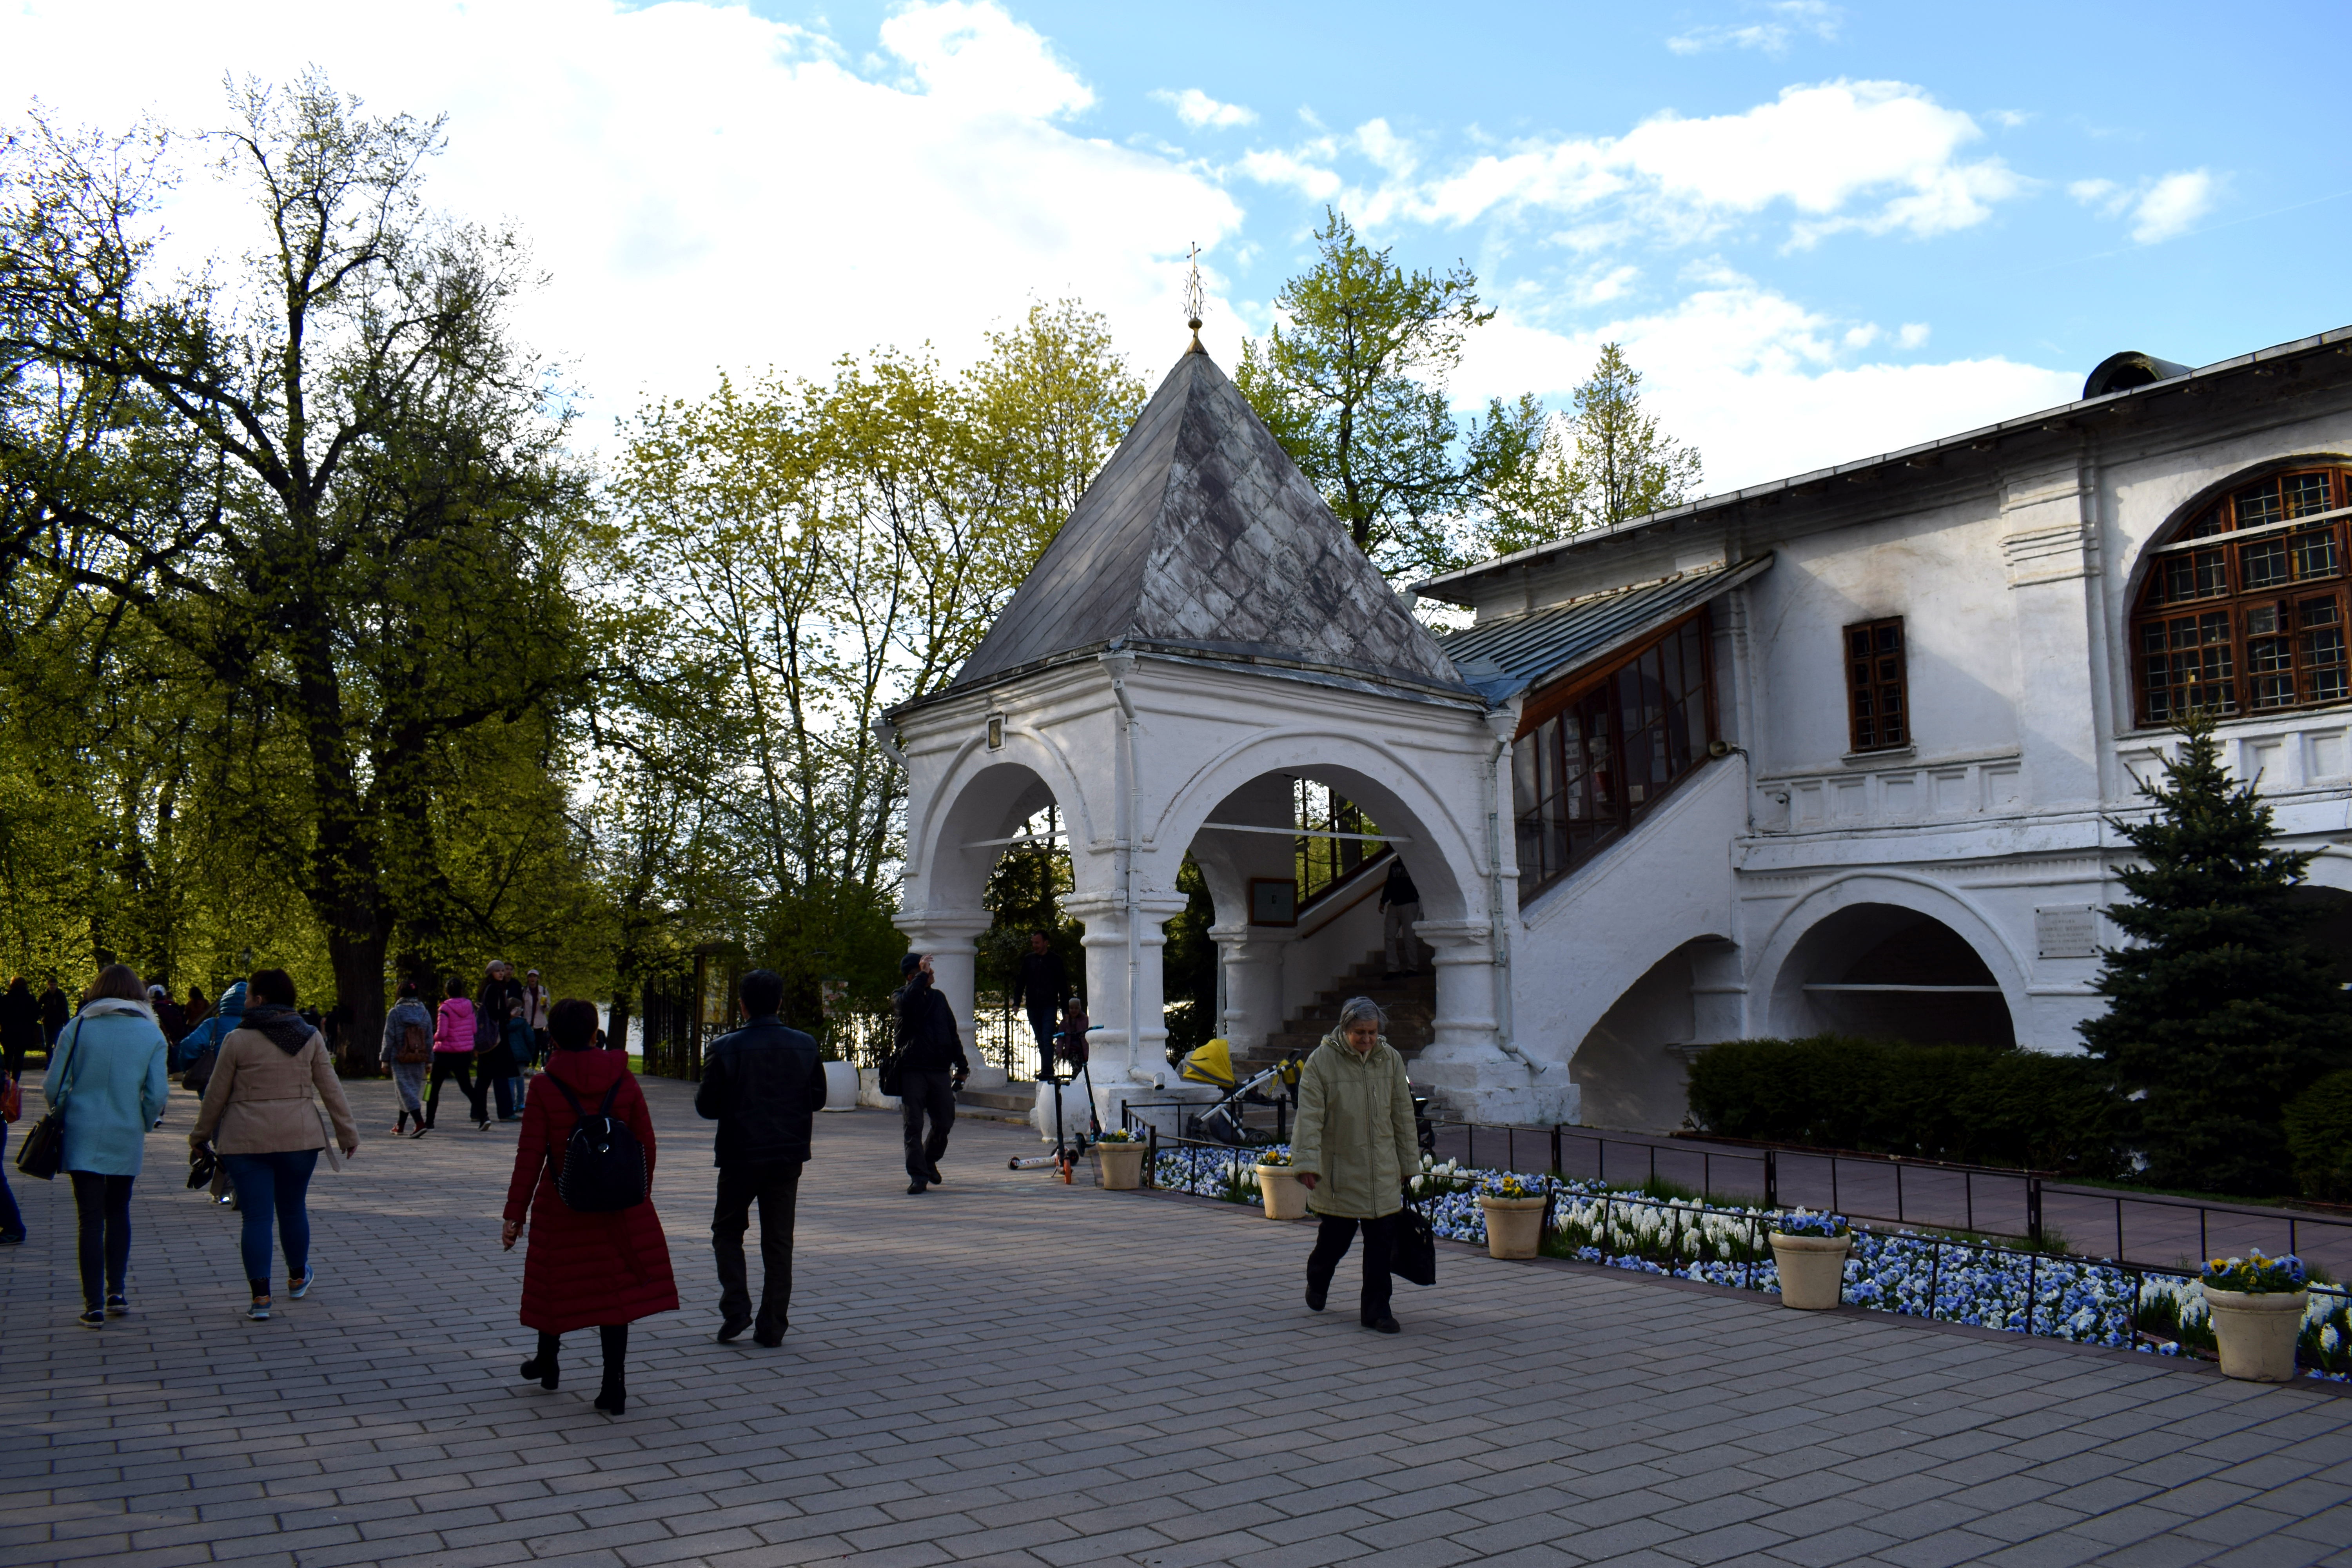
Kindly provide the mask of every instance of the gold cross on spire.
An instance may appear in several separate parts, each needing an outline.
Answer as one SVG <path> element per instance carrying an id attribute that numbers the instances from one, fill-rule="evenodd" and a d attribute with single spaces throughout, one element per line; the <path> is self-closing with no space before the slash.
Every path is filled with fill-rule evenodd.
<path id="1" fill-rule="evenodd" d="M 1188 249 L 1189 270 L 1184 290 L 1185 315 L 1193 335 L 1189 352 L 1203 352 L 1198 334 L 1202 323 L 1203 306 L 1202 285 L 1197 259 L 1202 251 L 1195 241 Z"/>

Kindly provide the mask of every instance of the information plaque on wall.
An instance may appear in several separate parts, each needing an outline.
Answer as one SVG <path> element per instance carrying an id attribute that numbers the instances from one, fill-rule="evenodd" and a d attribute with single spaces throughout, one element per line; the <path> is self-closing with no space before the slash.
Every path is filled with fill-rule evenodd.
<path id="1" fill-rule="evenodd" d="M 2042 908 L 2035 910 L 2035 933 L 2039 956 L 2043 959 L 2097 957 L 2098 923 L 2095 907 L 2087 905 Z"/>

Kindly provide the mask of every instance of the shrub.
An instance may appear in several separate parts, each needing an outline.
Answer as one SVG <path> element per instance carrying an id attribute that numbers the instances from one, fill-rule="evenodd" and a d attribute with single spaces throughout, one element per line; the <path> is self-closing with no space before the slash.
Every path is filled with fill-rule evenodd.
<path id="1" fill-rule="evenodd" d="M 2324 1200 L 2352 1201 L 2352 1068 L 2325 1076 L 2288 1104 L 2284 1115 L 2287 1143 L 2298 1184 L 2305 1196 Z"/>
<path id="2" fill-rule="evenodd" d="M 1692 1120 L 1702 1130 L 1729 1136 L 1990 1165 L 2025 1165 L 2081 1175 L 2119 1175 L 2126 1166 L 2131 1117 L 2106 1066 L 2093 1059 L 1985 1047 L 1928 1046 L 1824 1035 L 1798 1040 L 1745 1040 L 1714 1045 L 1694 1062 L 1688 1081 Z"/>

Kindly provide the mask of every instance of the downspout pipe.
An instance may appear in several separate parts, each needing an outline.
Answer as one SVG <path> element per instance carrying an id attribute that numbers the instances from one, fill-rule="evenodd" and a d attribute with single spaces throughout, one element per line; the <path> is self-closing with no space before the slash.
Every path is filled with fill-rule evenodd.
<path id="1" fill-rule="evenodd" d="M 1141 1078 L 1139 993 L 1140 949 L 1136 865 L 1141 804 L 1135 736 L 1137 716 L 1132 699 L 1125 685 L 1125 678 L 1134 670 L 1134 655 L 1123 648 L 1123 639 L 1115 639 L 1098 659 L 1111 678 L 1112 692 L 1119 710 L 1119 737 L 1127 786 L 1123 797 L 1123 819 L 1116 843 L 1119 856 L 1128 953 L 1128 1021 L 1129 1072 L 1139 1081 L 1158 1081 L 1157 1075 Z"/>
<path id="2" fill-rule="evenodd" d="M 1490 710 L 1486 716 L 1496 742 L 1486 769 L 1487 882 L 1497 1047 L 1535 1076 L 1548 1071 L 1550 1065 L 1530 1059 L 1516 1043 L 1511 949 L 1500 852 L 1502 841 L 1501 814 L 1518 719 L 1517 705 Z"/>

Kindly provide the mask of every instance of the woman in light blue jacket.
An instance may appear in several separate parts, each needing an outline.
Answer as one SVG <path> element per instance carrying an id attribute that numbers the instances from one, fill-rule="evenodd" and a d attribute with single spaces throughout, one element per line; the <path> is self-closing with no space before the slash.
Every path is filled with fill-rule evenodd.
<path id="1" fill-rule="evenodd" d="M 79 1259 L 85 1309 L 79 1320 L 84 1328 L 102 1329 L 109 1314 L 126 1314 L 131 1190 L 142 1165 L 145 1136 L 163 1112 L 168 1097 L 167 1042 L 147 1002 L 141 978 L 128 964 L 103 968 L 78 1016 L 62 1029 L 43 1079 L 48 1104 L 63 1114 L 63 1168 L 71 1179 L 79 1224 Z"/>

